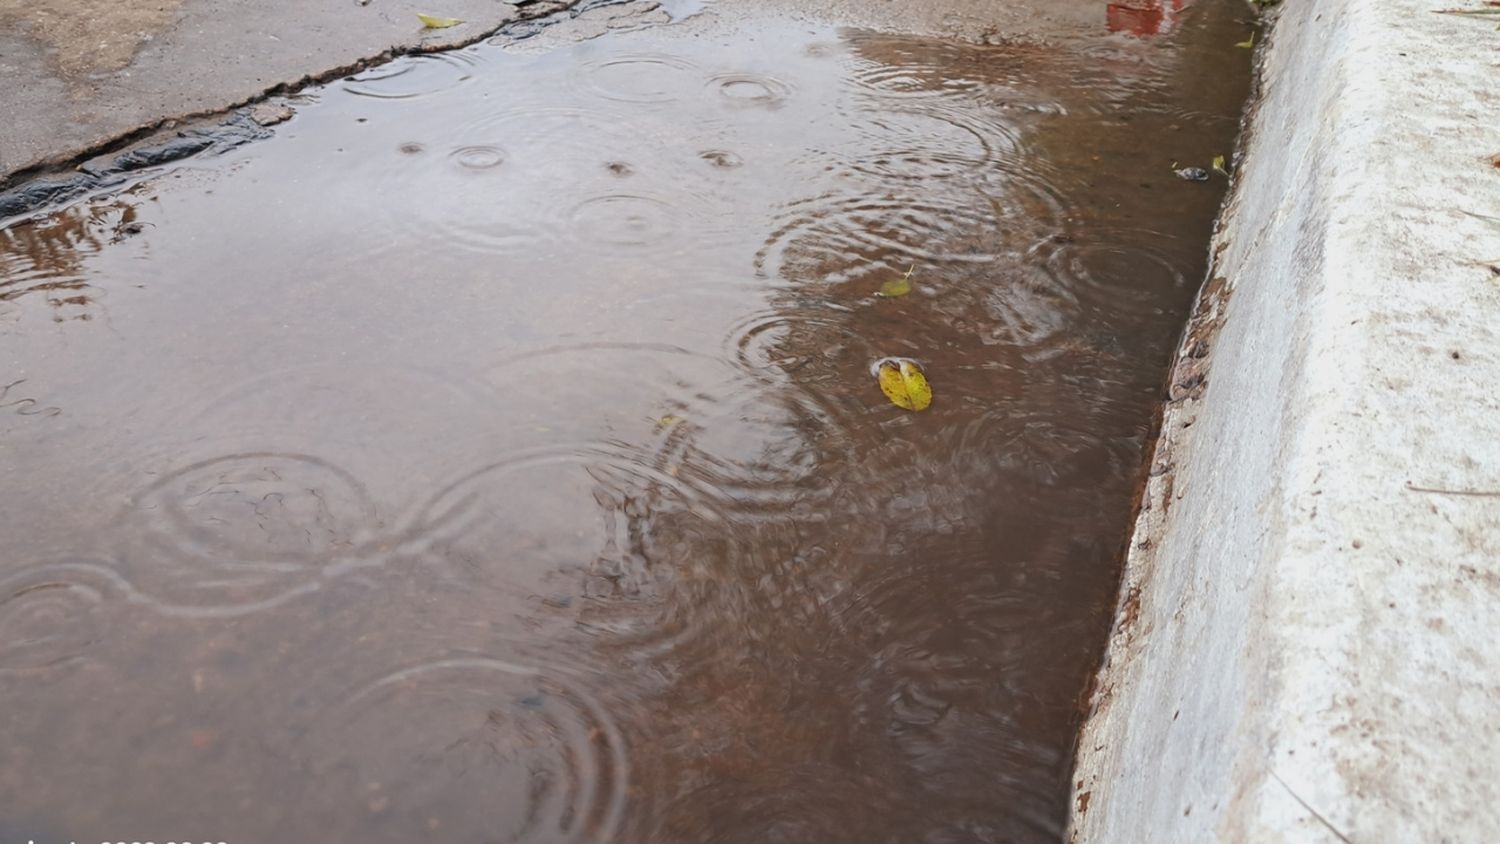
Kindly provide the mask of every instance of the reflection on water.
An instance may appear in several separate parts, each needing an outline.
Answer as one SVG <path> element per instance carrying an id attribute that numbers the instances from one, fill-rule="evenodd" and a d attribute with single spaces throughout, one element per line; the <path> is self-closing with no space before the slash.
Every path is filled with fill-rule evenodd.
<path id="1" fill-rule="evenodd" d="M 1109 4 L 1107 8 L 1108 25 L 1111 32 L 1123 32 L 1142 37 L 1154 36 L 1170 31 L 1180 23 L 1184 10 L 1191 0 L 1133 0 L 1129 2 Z"/>
<path id="2" fill-rule="evenodd" d="M 1169 165 L 1226 151 L 1244 68 L 1205 70 L 1229 24 L 1206 11 L 1169 39 L 1096 41 L 1056 48 L 980 47 L 761 19 L 749 30 L 703 16 L 540 51 L 487 46 L 396 61 L 331 86 L 272 139 L 0 231 L 0 448 L 5 556 L 0 561 L 0 826 L 85 840 L 685 842 L 1047 841 L 1060 837 L 1079 696 L 1103 646 L 1130 501 L 1168 353 L 1194 290 L 1217 192 L 1172 178 Z M 920 415 L 891 406 L 869 373 L 888 356 L 920 361 L 937 395 Z M 910 293 L 879 297 L 882 284 L 909 273 Z"/>
<path id="3" fill-rule="evenodd" d="M 140 190 L 105 200 L 64 210 L 33 223 L 0 229 L 0 326 L 18 319 L 23 297 L 46 304 L 52 321 L 91 320 L 99 310 L 103 291 L 89 282 L 85 262 L 105 247 L 142 233 L 147 225 L 139 219 Z"/>

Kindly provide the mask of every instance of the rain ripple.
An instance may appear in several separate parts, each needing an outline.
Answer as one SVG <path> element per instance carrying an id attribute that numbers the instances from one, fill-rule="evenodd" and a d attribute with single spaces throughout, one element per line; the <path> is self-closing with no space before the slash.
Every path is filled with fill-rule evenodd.
<path id="1" fill-rule="evenodd" d="M 1033 249 L 1031 259 L 1063 287 L 1074 292 L 1081 302 L 1108 313 L 1141 314 L 1158 313 L 1162 302 L 1172 300 L 1174 292 L 1182 290 L 1189 282 L 1186 273 L 1166 251 L 1151 244 L 1161 236 L 1147 231 L 1115 231 L 1111 232 L 1091 232 L 1087 241 L 1070 238 L 1045 240 Z"/>
<path id="2" fill-rule="evenodd" d="M 620 54 L 581 63 L 578 68 L 578 77 L 584 89 L 607 99 L 630 103 L 665 103 L 682 99 L 696 91 L 702 72 L 695 64 L 681 57 L 662 53 Z"/>
<path id="3" fill-rule="evenodd" d="M 554 843 L 611 841 L 622 823 L 631 777 L 626 744 L 606 704 L 588 691 L 575 672 L 553 666 L 545 669 L 485 656 L 461 655 L 410 666 L 372 681 L 321 713 L 297 747 L 313 777 L 310 787 L 317 805 L 346 806 L 349 819 L 377 816 L 380 840 L 407 842 L 430 839 Z M 371 828 L 360 826 L 357 837 L 367 841 Z"/>
<path id="4" fill-rule="evenodd" d="M 998 169 L 1021 170 L 1025 155 L 1018 129 L 993 120 L 980 119 L 972 109 L 951 108 L 936 104 L 871 109 L 854 123 L 849 148 L 831 152 L 853 170 L 880 178 L 920 180 L 975 176 Z"/>
<path id="5" fill-rule="evenodd" d="M 716 91 L 724 101 L 735 107 L 773 109 L 781 107 L 794 91 L 790 84 L 772 76 L 743 72 L 735 72 L 716 75 L 708 80 L 706 86 L 709 90 Z"/>
<path id="6" fill-rule="evenodd" d="M 364 486 L 347 472 L 313 455 L 260 452 L 227 455 L 194 463 L 170 473 L 133 497 L 120 518 L 122 535 L 134 538 L 120 550 L 122 572 L 138 590 L 149 598 L 157 610 L 176 615 L 235 615 L 265 609 L 318 589 L 325 577 L 377 562 L 382 543 L 382 521 Z"/>
<path id="7" fill-rule="evenodd" d="M 427 96 L 452 89 L 473 79 L 481 63 L 475 52 L 459 50 L 404 57 L 357 73 L 345 79 L 342 84 L 343 90 L 352 95 L 382 99 L 410 99 Z"/>
<path id="8" fill-rule="evenodd" d="M 651 452 L 633 449 L 618 455 L 671 477 L 679 486 L 682 499 L 701 517 L 716 517 L 729 524 L 763 508 L 797 508 L 819 498 L 827 483 L 807 449 L 838 449 L 837 422 L 816 398 L 734 362 L 668 345 L 613 343 L 591 343 L 555 347 L 511 358 L 490 377 L 498 383 L 519 367 L 524 368 L 531 383 L 548 385 L 535 393 L 530 410 L 535 420 L 614 450 L 620 442 L 640 442 L 643 428 L 656 440 Z M 572 424 L 571 408 L 582 406 L 612 408 L 603 428 Z M 762 490 L 758 495 L 745 495 L 750 489 Z"/>
<path id="9" fill-rule="evenodd" d="M 386 247 L 396 251 L 406 243 L 442 241 L 444 247 L 492 257 L 534 254 L 547 248 L 635 249 L 658 244 L 683 230 L 687 217 L 700 223 L 720 219 L 727 202 L 703 176 L 706 164 L 730 169 L 739 163 L 733 153 L 720 148 L 722 140 L 710 122 L 700 123 L 687 138 L 678 130 L 642 116 L 625 117 L 594 109 L 520 103 L 514 107 L 480 114 L 455 134 L 462 141 L 451 148 L 441 170 L 417 154 L 369 173 L 387 192 L 411 197 L 410 201 L 382 204 L 374 209 L 377 228 L 393 233 Z M 728 220 L 703 236 L 727 236 Z M 716 150 L 700 157 L 699 150 Z"/>
<path id="10" fill-rule="evenodd" d="M 667 346 L 598 343 L 554 348 L 510 358 L 494 375 L 499 381 L 521 370 L 535 387 L 521 417 L 511 421 L 513 449 L 449 482 L 422 505 L 406 531 L 406 552 L 460 583 L 511 599 L 541 598 L 553 619 L 566 617 L 615 649 L 643 657 L 702 650 L 741 614 L 737 582 L 754 582 L 765 568 L 759 550 L 793 543 L 799 526 L 825 521 L 835 481 L 819 468 L 847 447 L 844 429 L 808 394 L 780 389 L 762 373 L 749 372 L 729 362 Z M 575 414 L 580 402 L 611 410 L 604 420 Z"/>
<path id="11" fill-rule="evenodd" d="M 825 195 L 788 204 L 775 222 L 771 233 L 755 256 L 754 266 L 761 278 L 818 279 L 828 283 L 841 283 L 870 268 L 871 263 L 892 255 L 900 263 L 990 263 L 997 257 L 998 239 L 993 211 L 977 195 L 973 203 L 962 203 L 950 196 L 887 195 L 839 196 Z"/>
<path id="12" fill-rule="evenodd" d="M 484 170 L 498 167 L 505 161 L 506 155 L 504 151 L 498 147 L 490 145 L 470 145 L 457 148 L 450 153 L 452 160 L 461 167 L 471 170 Z"/>
<path id="13" fill-rule="evenodd" d="M 84 562 L 58 562 L 27 567 L 0 578 L 0 677 L 23 676 L 31 680 L 65 670 L 87 660 L 90 650 L 107 636 L 106 624 L 99 611 L 107 596 L 121 592 L 124 585 L 120 576 L 107 566 Z"/>
<path id="14" fill-rule="evenodd" d="M 477 469 L 449 484 L 423 506 L 417 518 L 417 553 L 440 560 L 464 581 L 521 594 L 547 594 L 552 578 L 581 577 L 586 591 L 599 595 L 650 596 L 659 568 L 668 571 L 683 557 L 678 546 L 724 533 L 726 518 L 719 506 L 677 479 L 674 466 L 653 466 L 648 457 L 621 443 L 575 443 L 522 450 Z M 666 509 L 684 516 L 676 537 L 665 537 L 655 524 Z"/>
<path id="15" fill-rule="evenodd" d="M 677 207 L 665 200 L 650 196 L 630 194 L 606 194 L 591 197 L 577 204 L 569 214 L 570 221 L 579 238 L 586 242 L 601 242 L 618 246 L 644 246 L 666 239 L 679 230 Z"/>
<path id="16" fill-rule="evenodd" d="M 950 42 L 918 42 L 879 33 L 858 33 L 849 37 L 849 44 L 858 60 L 850 72 L 848 84 L 855 93 L 883 101 L 940 101 L 977 112 L 993 109 L 1047 115 L 1065 114 L 1065 108 L 1043 90 L 1030 70 L 1034 56 L 1013 47 L 988 47 Z M 967 74 L 958 69 L 970 67 L 976 72 Z"/>

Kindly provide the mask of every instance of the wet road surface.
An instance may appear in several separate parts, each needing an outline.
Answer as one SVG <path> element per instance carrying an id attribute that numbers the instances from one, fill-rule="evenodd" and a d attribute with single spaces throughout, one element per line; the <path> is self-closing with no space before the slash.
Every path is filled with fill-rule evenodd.
<path id="1" fill-rule="evenodd" d="M 1171 169 L 1230 151 L 1248 64 L 1229 4 L 1205 4 L 1140 31 L 1099 5 L 1097 32 L 1050 46 L 978 45 L 836 27 L 774 15 L 699 15 L 668 26 L 623 27 L 591 40 L 523 39 L 399 61 L 314 92 L 272 139 L 154 173 L 122 190 L 0 229 L 0 747 L 0 830 L 44 840 L 814 842 L 1058 841 L 1080 700 L 1108 635 L 1120 553 L 1166 364 L 1205 265 L 1207 236 L 1224 181 L 1185 183 Z M 869 368 L 889 355 L 919 360 L 935 388 L 932 408 L 916 414 L 887 402 Z M 876 295 L 909 271 L 909 294 Z"/>

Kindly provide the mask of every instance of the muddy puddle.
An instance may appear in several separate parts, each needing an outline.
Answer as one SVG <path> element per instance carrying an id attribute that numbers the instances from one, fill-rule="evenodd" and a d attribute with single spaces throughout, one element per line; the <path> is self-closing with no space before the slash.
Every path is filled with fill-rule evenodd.
<path id="1" fill-rule="evenodd" d="M 310 93 L 272 138 L 144 174 L 125 188 L 6 225 L 0 236 L 0 840 L 605 842 L 967 842 L 1060 840 L 1081 697 L 1108 634 L 1122 543 L 1166 365 L 1205 265 L 1207 237 L 1225 181 L 1183 182 L 1171 170 L 1229 153 L 1249 65 L 1235 3 L 1167 11 L 1147 23 L 1100 2 L 1095 30 L 1045 46 L 982 46 L 842 28 L 759 12 L 622 28 L 588 40 L 526 40 L 398 61 Z M 936 397 L 920 414 L 890 404 L 870 369 L 892 355 L 921 362 Z M 881 285 L 909 274 L 909 293 L 880 297 Z"/>

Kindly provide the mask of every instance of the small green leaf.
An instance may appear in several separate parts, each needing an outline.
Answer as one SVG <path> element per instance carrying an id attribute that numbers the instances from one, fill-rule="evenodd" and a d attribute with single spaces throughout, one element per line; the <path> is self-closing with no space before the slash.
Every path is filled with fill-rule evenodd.
<path id="1" fill-rule="evenodd" d="M 896 298 L 909 294 L 912 289 L 910 279 L 915 267 L 914 263 L 902 277 L 885 281 L 880 288 L 877 295 L 886 298 Z"/>
<path id="2" fill-rule="evenodd" d="M 1255 34 L 1253 31 L 1248 38 L 1241 42 L 1236 43 L 1235 47 L 1248 49 L 1253 48 L 1255 44 Z"/>
<path id="3" fill-rule="evenodd" d="M 1225 167 L 1225 156 L 1221 155 L 1214 156 L 1212 163 L 1212 169 L 1224 175 L 1228 176 L 1229 174 Z"/>
<path id="4" fill-rule="evenodd" d="M 418 12 L 417 16 L 425 27 L 435 29 L 448 28 L 463 23 L 460 19 L 445 17 L 438 17 Z"/>

